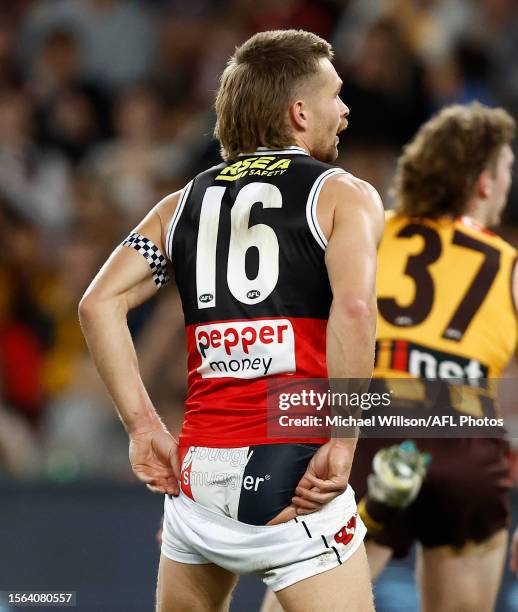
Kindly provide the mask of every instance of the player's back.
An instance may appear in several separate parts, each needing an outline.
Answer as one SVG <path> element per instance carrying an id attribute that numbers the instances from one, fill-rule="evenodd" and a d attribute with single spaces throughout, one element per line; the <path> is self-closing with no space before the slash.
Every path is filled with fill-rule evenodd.
<path id="1" fill-rule="evenodd" d="M 516 260 L 516 250 L 501 238 L 465 217 L 457 219 L 444 218 L 434 219 L 411 218 L 400 215 L 389 215 L 379 252 L 378 285 L 378 318 L 376 376 L 395 376 L 399 373 L 425 378 L 477 379 L 498 377 L 513 354 L 517 339 L 517 319 L 511 291 L 512 273 Z"/>
<path id="2" fill-rule="evenodd" d="M 379 522 L 372 540 L 391 549 L 400 557 L 405 556 L 417 539 L 426 550 L 441 547 L 459 550 L 467 543 L 482 542 L 505 527 L 508 520 L 509 452 L 505 429 L 499 426 L 500 408 L 495 399 L 496 380 L 514 352 L 517 338 L 517 321 L 511 290 L 512 271 L 516 261 L 516 251 L 502 239 L 466 218 L 425 219 L 389 214 L 378 255 L 378 320 L 375 376 L 380 378 L 381 388 L 389 387 L 393 393 L 390 414 L 410 422 L 415 416 L 438 417 L 430 426 L 386 426 L 386 437 L 363 437 L 358 443 L 350 481 L 358 496 L 365 496 L 375 456 L 380 450 L 412 438 L 420 452 L 430 454 L 431 461 L 419 495 L 407 508 L 390 510 L 366 497 L 360 506 L 360 516 Z M 390 472 L 380 454 L 376 463 L 378 474 Z"/>
<path id="3" fill-rule="evenodd" d="M 316 160 L 296 146 L 282 151 L 260 150 L 253 154 L 240 156 L 237 161 L 216 166 L 199 175 L 184 189 L 166 236 L 166 248 L 174 267 L 185 316 L 188 352 L 188 393 L 181 445 L 229 446 L 270 443 L 266 431 L 266 376 L 302 376 L 315 378 L 326 376 L 326 328 L 332 296 L 324 260 L 326 240 L 317 222 L 316 207 L 320 190 L 326 179 L 344 171 Z"/>

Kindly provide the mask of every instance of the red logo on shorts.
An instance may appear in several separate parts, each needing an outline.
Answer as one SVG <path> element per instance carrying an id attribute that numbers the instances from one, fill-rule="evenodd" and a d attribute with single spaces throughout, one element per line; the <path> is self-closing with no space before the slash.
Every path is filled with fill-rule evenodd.
<path id="1" fill-rule="evenodd" d="M 356 530 L 356 526 L 357 514 L 354 514 L 351 518 L 334 536 L 335 542 L 347 545 L 353 538 Z"/>

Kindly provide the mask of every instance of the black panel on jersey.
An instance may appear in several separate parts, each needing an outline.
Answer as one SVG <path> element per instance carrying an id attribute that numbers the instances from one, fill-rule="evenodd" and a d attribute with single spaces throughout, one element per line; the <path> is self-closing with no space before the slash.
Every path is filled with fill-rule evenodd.
<path id="1" fill-rule="evenodd" d="M 270 445 L 259 445 L 249 447 L 253 452 L 243 474 L 243 481 L 239 499 L 238 514 L 237 519 L 242 522 L 255 525 L 265 525 L 290 504 L 296 488 L 306 469 L 309 462 L 319 447 L 318 445 L 292 444 L 272 444 Z"/>
<path id="2" fill-rule="evenodd" d="M 195 178 L 174 232 L 171 256 L 182 301 L 186 324 L 205 323 L 212 321 L 282 316 L 328 319 L 332 296 L 324 260 L 324 251 L 312 234 L 306 218 L 306 206 L 311 189 L 320 175 L 334 167 L 316 160 L 310 156 L 291 153 L 276 155 L 275 159 L 289 158 L 291 162 L 289 168 L 282 174 L 270 177 L 251 175 L 244 176 L 234 181 L 225 181 L 216 178 L 228 164 L 221 164 L 202 173 Z M 231 229 L 231 210 L 242 187 L 254 182 L 276 185 L 282 196 L 282 208 L 265 208 L 258 202 L 252 206 L 248 227 L 264 223 L 275 231 L 279 246 L 279 277 L 274 290 L 267 298 L 257 304 L 244 304 L 234 297 L 227 284 L 227 267 Z M 207 189 L 212 186 L 225 187 L 220 213 L 216 254 L 216 306 L 199 310 L 196 287 L 196 265 L 198 232 L 202 202 Z M 245 265 L 246 274 L 249 279 L 255 278 L 259 265 L 257 248 L 250 247 L 246 253 Z M 241 159 L 269 154 L 261 152 Z"/>

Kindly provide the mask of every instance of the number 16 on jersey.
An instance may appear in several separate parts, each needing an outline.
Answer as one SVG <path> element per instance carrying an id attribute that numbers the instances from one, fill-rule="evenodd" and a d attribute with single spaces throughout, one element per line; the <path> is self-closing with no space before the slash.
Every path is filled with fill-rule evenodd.
<path id="1" fill-rule="evenodd" d="M 228 287 L 234 298 L 245 304 L 256 304 L 265 300 L 275 288 L 279 277 L 279 243 L 274 230 L 266 224 L 248 225 L 252 207 L 259 202 L 263 208 L 282 208 L 282 194 L 275 185 L 255 181 L 245 186 L 239 191 L 231 211 L 231 228 L 226 275 Z M 212 186 L 206 189 L 203 199 L 201 209 L 197 242 L 196 275 L 198 309 L 208 308 L 216 306 L 216 256 L 221 206 L 226 187 Z M 258 253 L 258 269 L 256 277 L 250 280 L 246 273 L 246 253 L 251 248 L 256 248 Z"/>

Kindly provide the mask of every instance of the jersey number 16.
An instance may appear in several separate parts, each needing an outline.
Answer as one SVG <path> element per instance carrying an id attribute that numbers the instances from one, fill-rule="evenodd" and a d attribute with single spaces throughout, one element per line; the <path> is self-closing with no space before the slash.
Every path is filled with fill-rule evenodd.
<path id="1" fill-rule="evenodd" d="M 279 275 L 279 244 L 274 230 L 266 224 L 249 225 L 251 209 L 255 203 L 261 203 L 263 208 L 282 208 L 282 194 L 275 185 L 265 183 L 255 182 L 245 186 L 240 190 L 232 207 L 230 216 L 231 228 L 227 267 L 227 282 L 229 290 L 236 299 L 245 304 L 257 304 L 266 299 L 275 288 Z M 197 300 L 199 309 L 214 307 L 216 303 L 216 255 L 221 205 L 226 187 L 210 186 L 205 192 L 201 207 L 197 244 L 196 273 Z M 252 279 L 248 278 L 245 265 L 247 250 L 256 247 L 258 254 L 258 269 L 256 277 Z"/>

